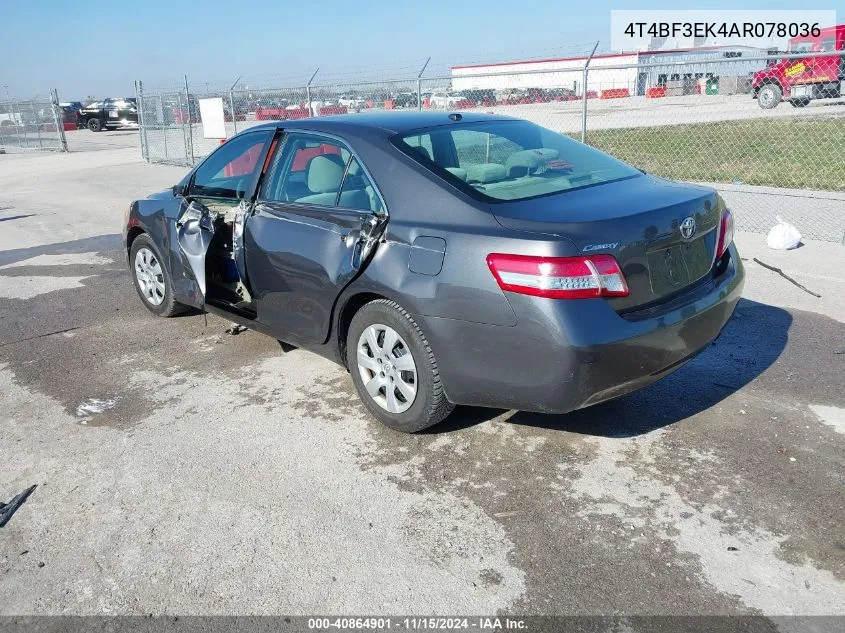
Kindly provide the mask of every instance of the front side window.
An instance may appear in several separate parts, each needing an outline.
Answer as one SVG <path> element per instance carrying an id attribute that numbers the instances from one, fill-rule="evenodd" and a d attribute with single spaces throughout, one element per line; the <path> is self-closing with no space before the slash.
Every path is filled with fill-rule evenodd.
<path id="1" fill-rule="evenodd" d="M 525 121 L 487 121 L 451 126 L 443 126 L 392 138 L 392 142 L 401 150 L 454 185 L 477 198 L 491 202 L 527 199 L 638 176 L 642 172 L 614 158 L 562 135 Z M 416 140 L 420 137 L 427 137 L 432 147 L 431 155 L 427 157 L 420 152 Z"/>
<path id="2" fill-rule="evenodd" d="M 289 202 L 371 211 L 378 213 L 382 211 L 380 199 L 373 184 L 358 161 L 342 143 L 317 135 L 302 133 L 292 133 L 286 139 L 283 146 L 272 162 L 261 198 L 268 201 Z"/>
<path id="3" fill-rule="evenodd" d="M 237 137 L 222 146 L 200 165 L 195 172 L 190 191 L 192 195 L 220 198 L 230 198 L 239 199 L 245 197 L 259 169 L 259 160 L 265 145 L 273 135 L 273 131 L 268 130 L 263 132 L 249 133 Z"/>

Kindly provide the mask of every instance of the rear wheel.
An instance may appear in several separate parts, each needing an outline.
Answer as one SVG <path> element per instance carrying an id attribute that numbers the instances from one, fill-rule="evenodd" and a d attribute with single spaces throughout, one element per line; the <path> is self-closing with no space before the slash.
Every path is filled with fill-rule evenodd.
<path id="1" fill-rule="evenodd" d="M 792 99 L 790 102 L 792 106 L 798 108 L 807 106 L 811 102 L 810 98 L 804 98 Z"/>
<path id="2" fill-rule="evenodd" d="M 347 340 L 347 363 L 360 398 L 371 415 L 390 428 L 401 432 L 412 433 L 429 427 L 443 420 L 455 408 L 447 400 L 441 383 L 435 357 L 425 337 L 411 316 L 395 302 L 383 299 L 368 303 L 355 314 L 350 325 Z"/>
<path id="3" fill-rule="evenodd" d="M 764 109 L 771 109 L 777 106 L 782 99 L 782 90 L 777 84 L 765 84 L 759 91 L 757 97 L 759 106 Z"/>
<path id="4" fill-rule="evenodd" d="M 102 130 L 102 126 L 101 121 L 97 118 L 90 118 L 87 123 L 87 127 L 90 131 L 94 132 L 98 132 Z"/>
<path id="5" fill-rule="evenodd" d="M 185 306 L 175 301 L 172 290 L 172 279 L 164 259 L 155 245 L 148 235 L 144 234 L 137 237 L 132 243 L 130 254 L 130 263 L 134 285 L 145 307 L 158 316 L 169 317 L 183 311 Z"/>

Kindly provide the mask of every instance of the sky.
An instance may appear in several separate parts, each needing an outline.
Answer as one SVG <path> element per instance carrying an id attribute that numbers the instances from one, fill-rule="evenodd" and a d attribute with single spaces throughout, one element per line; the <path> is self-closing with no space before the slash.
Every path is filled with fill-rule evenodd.
<path id="1" fill-rule="evenodd" d="M 240 85 L 279 87 L 304 84 L 315 68 L 320 68 L 315 84 L 333 82 L 343 77 L 370 80 L 415 76 L 428 56 L 433 57 L 427 75 L 446 73 L 450 65 L 582 54 L 599 39 L 601 50 L 609 50 L 610 9 L 678 9 L 680 2 L 625 3 L 602 0 L 572 3 L 561 0 L 295 0 L 251 0 L 242 3 L 231 0 L 147 0 L 87 3 L 62 0 L 0 0 L 0 61 L 0 99 L 8 93 L 19 98 L 44 97 L 55 87 L 63 101 L 91 96 L 134 95 L 134 81 L 140 78 L 148 89 L 179 88 L 187 75 L 193 91 L 228 87 L 240 76 Z M 702 9 L 795 9 L 803 6 L 794 2 L 748 0 L 738 8 L 736 2 L 710 2 L 695 6 Z M 844 0 L 812 7 L 837 10 L 840 23 L 845 17 Z"/>

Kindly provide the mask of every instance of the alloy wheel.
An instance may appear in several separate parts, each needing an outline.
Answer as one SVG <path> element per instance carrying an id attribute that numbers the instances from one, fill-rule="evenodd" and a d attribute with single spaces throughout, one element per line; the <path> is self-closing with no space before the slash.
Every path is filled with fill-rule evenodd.
<path id="1" fill-rule="evenodd" d="M 156 256 L 150 249 L 143 247 L 138 250 L 136 254 L 134 264 L 135 276 L 144 299 L 152 305 L 157 306 L 163 302 L 165 295 L 165 284 L 163 271 L 161 265 Z"/>
<path id="2" fill-rule="evenodd" d="M 390 413 L 396 414 L 405 412 L 410 408 L 416 398 L 418 381 L 416 364 L 407 343 L 393 328 L 382 324 L 372 324 L 365 328 L 358 340 L 356 357 L 360 377 L 368 394 L 379 406 Z"/>

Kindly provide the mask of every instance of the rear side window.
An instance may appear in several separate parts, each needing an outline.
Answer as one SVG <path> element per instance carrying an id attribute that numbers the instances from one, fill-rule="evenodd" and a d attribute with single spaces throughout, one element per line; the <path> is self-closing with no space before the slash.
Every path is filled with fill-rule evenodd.
<path id="1" fill-rule="evenodd" d="M 614 158 L 562 135 L 525 121 L 486 121 L 452 126 L 444 126 L 393 138 L 392 142 L 400 149 L 429 169 L 476 198 L 491 202 L 528 199 L 642 175 L 638 170 Z"/>

